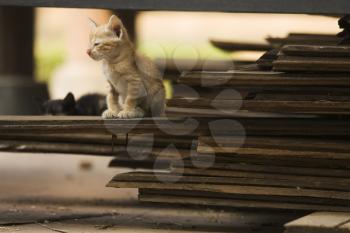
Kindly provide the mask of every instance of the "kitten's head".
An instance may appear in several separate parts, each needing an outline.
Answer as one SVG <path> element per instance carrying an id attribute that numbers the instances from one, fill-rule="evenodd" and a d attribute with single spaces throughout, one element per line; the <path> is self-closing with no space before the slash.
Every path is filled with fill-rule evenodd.
<path id="1" fill-rule="evenodd" d="M 123 45 L 128 42 L 128 37 L 127 32 L 122 23 L 120 19 L 117 16 L 113 15 L 110 18 L 108 23 L 103 25 L 98 26 L 95 22 L 90 19 L 92 29 L 90 35 L 90 41 L 89 48 L 87 51 L 88 55 L 93 59 L 98 61 L 104 59 L 109 60 L 114 58 L 118 56 Z"/>
<path id="2" fill-rule="evenodd" d="M 68 93 L 64 99 L 51 100 L 45 101 L 42 105 L 42 110 L 43 114 L 50 115 L 75 115 L 75 110 L 76 102 L 73 94 L 72 93 Z"/>

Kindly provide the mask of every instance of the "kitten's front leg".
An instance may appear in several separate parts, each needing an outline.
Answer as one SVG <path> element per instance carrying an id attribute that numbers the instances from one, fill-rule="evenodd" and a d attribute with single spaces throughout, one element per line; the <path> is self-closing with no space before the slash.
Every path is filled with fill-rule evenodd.
<path id="1" fill-rule="evenodd" d="M 121 118 L 142 118 L 144 115 L 144 111 L 139 107 L 137 107 L 137 99 L 136 99 L 129 96 L 125 99 L 124 109 L 118 113 L 118 117 Z"/>
<path id="2" fill-rule="evenodd" d="M 121 118 L 142 118 L 145 114 L 143 110 L 138 106 L 138 100 L 142 97 L 144 97 L 146 92 L 144 87 L 141 83 L 137 81 L 133 81 L 133 82 L 128 83 L 127 91 L 127 95 L 124 103 L 123 110 L 119 112 L 118 117 Z"/>
<path id="3" fill-rule="evenodd" d="M 102 117 L 105 119 L 117 118 L 118 117 L 118 113 L 122 110 L 121 109 L 118 102 L 119 94 L 113 89 L 111 89 L 106 98 L 107 104 L 107 110 L 106 110 L 102 113 Z"/>

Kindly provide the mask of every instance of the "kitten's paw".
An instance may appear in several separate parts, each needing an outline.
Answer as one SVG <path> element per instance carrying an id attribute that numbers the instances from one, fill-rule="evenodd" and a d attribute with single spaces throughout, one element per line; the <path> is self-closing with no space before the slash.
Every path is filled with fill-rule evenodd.
<path id="1" fill-rule="evenodd" d="M 123 110 L 118 113 L 118 117 L 121 118 L 125 118 L 123 119 L 130 118 L 142 118 L 144 115 L 144 111 L 142 109 L 138 108 L 131 110 Z"/>
<path id="2" fill-rule="evenodd" d="M 118 112 L 116 112 L 106 109 L 108 110 L 105 110 L 102 114 L 102 118 L 107 119 L 118 118 Z"/>

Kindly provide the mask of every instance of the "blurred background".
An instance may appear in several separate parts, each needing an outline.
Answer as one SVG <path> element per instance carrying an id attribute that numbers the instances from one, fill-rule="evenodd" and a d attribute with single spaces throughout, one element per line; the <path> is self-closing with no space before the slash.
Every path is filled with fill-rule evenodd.
<path id="1" fill-rule="evenodd" d="M 90 29 L 88 16 L 101 24 L 106 22 L 112 13 L 119 15 L 123 20 L 134 40 L 138 50 L 155 60 L 164 73 L 168 99 L 172 94 L 171 86 L 174 71 L 190 70 L 199 63 L 204 64 L 202 69 L 232 69 L 237 62 L 254 61 L 261 56 L 263 52 L 226 52 L 215 47 L 209 41 L 214 39 L 221 41 L 264 44 L 267 37 L 285 37 L 289 32 L 332 34 L 339 32 L 337 18 L 323 16 L 280 14 L 242 14 L 220 13 L 182 12 L 137 12 L 131 11 L 113 12 L 105 10 L 37 8 L 33 10 L 33 18 L 34 68 L 30 79 L 46 85 L 48 91 L 40 98 L 63 98 L 68 92 L 72 92 L 77 97 L 89 93 L 106 93 L 107 85 L 102 73 L 101 64 L 90 59 L 86 54 Z M 33 114 L 25 101 L 32 97 L 30 93 L 24 98 L 13 101 L 20 91 L 16 90 L 11 92 L 0 82 L 0 97 L 3 107 L 0 114 Z M 5 45 L 0 51 L 0 72 L 1 70 L 1 63 L 5 63 L 11 53 L 9 46 Z M 11 30 L 11 28 L 5 29 L 7 24 L 3 23 L 1 34 Z M 24 43 L 28 38 L 20 38 L 15 43 Z M 1 50 L 9 50 L 1 57 Z M 9 83 L 13 84 L 13 77 Z M 27 87 L 24 92 L 29 92 Z M 4 14 L 8 14 L 8 8 Z M 8 16 L 3 20 L 9 20 Z M 18 57 L 24 57 L 23 53 Z M 38 93 L 35 88 L 34 92 Z"/>
<path id="2" fill-rule="evenodd" d="M 133 28 L 135 41 L 138 50 L 155 60 L 163 67 L 165 62 L 161 59 L 174 60 L 178 64 L 183 59 L 228 61 L 237 60 L 244 60 L 253 61 L 262 55 L 258 52 L 246 52 L 226 53 L 209 44 L 211 39 L 249 43 L 265 43 L 265 38 L 269 36 L 278 37 L 286 36 L 289 32 L 320 33 L 336 33 L 340 30 L 337 25 L 337 19 L 328 17 L 304 15 L 242 14 L 216 13 L 170 12 L 138 12 L 135 17 L 135 27 Z M 42 8 L 36 10 L 35 53 L 36 65 L 35 76 L 38 81 L 48 83 L 50 98 L 63 98 L 67 92 L 71 91 L 77 96 L 91 92 L 99 92 L 104 93 L 106 89 L 106 83 L 99 63 L 92 61 L 85 53 L 88 43 L 88 37 L 90 29 L 88 21 L 88 16 L 101 24 L 107 21 L 112 12 L 103 10 L 55 9 Z M 190 63 L 194 66 L 196 62 Z"/>

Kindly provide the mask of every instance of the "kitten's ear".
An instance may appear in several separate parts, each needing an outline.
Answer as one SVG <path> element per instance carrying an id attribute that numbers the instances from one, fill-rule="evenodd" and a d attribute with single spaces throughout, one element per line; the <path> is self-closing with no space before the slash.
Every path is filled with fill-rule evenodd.
<path id="1" fill-rule="evenodd" d="M 119 39 L 121 39 L 123 34 L 122 26 L 123 26 L 122 22 L 117 16 L 113 15 L 112 15 L 109 20 L 109 21 L 107 25 L 108 28 L 114 32 Z"/>
<path id="2" fill-rule="evenodd" d="M 70 91 L 63 100 L 63 105 L 67 107 L 70 106 L 75 106 L 76 103 L 75 100 L 74 96 Z"/>
<path id="3" fill-rule="evenodd" d="M 89 20 L 90 25 L 92 30 L 95 29 L 96 29 L 97 25 L 98 26 L 96 22 L 90 18 L 88 18 Z"/>

